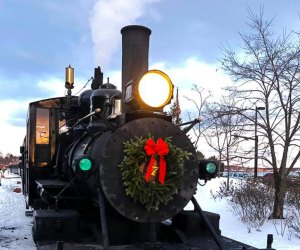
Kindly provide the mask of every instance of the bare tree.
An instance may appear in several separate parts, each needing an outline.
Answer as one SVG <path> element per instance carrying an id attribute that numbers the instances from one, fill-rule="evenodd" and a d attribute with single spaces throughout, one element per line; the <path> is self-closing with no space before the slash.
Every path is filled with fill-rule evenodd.
<path id="1" fill-rule="evenodd" d="M 205 112 L 205 108 L 209 101 L 209 100 L 212 96 L 212 94 L 207 90 L 203 88 L 196 85 L 193 85 L 192 90 L 196 93 L 197 97 L 194 99 L 190 97 L 186 96 L 184 96 L 186 99 L 194 105 L 196 114 L 192 114 L 191 110 L 187 112 L 188 116 L 190 120 L 194 119 L 196 117 L 203 117 Z M 207 127 L 204 123 L 200 122 L 193 127 L 192 131 L 195 139 L 194 144 L 195 147 L 197 148 L 200 138 L 201 137 L 203 132 L 207 129 Z"/>
<path id="2" fill-rule="evenodd" d="M 211 103 L 212 94 L 208 91 L 194 84 L 192 90 L 196 92 L 196 96 L 190 97 L 184 97 L 189 101 L 193 103 L 198 116 L 203 117 L 203 121 L 193 128 L 192 132 L 196 140 L 195 144 L 197 148 L 201 136 L 204 137 L 207 143 L 212 149 L 218 153 L 218 157 L 219 167 L 224 160 L 228 167 L 233 159 L 238 159 L 244 162 L 243 157 L 237 153 L 240 140 L 237 138 L 243 133 L 242 130 L 245 120 L 236 110 L 234 98 L 223 97 L 221 103 Z M 190 111 L 188 115 L 191 120 L 192 115 Z M 229 183 L 229 178 L 226 182 Z"/>
<path id="3" fill-rule="evenodd" d="M 275 218 L 283 218 L 283 213 L 284 199 L 286 191 L 286 178 L 297 162 L 300 156 L 300 100 L 299 96 L 300 90 L 300 42 L 298 34 L 284 31 L 281 36 L 275 36 L 271 29 L 273 20 L 269 21 L 264 21 L 263 16 L 263 10 L 257 15 L 250 10 L 248 10 L 250 23 L 248 24 L 253 33 L 245 34 L 240 34 L 243 44 L 242 50 L 236 53 L 227 47 L 224 47 L 224 57 L 222 60 L 223 69 L 230 74 L 235 81 L 239 84 L 233 91 L 236 98 L 240 100 L 240 107 L 248 107 L 255 111 L 257 106 L 264 105 L 265 109 L 265 115 L 260 115 L 257 124 L 263 140 L 266 144 L 264 146 L 264 154 L 261 158 L 267 163 L 273 167 L 274 177 L 275 196 L 272 216 Z M 248 112 L 243 112 L 244 116 L 253 121 L 253 116 L 248 116 Z"/>
<path id="4" fill-rule="evenodd" d="M 207 124 L 208 128 L 203 134 L 209 146 L 218 153 L 219 163 L 225 162 L 227 166 L 228 175 L 227 182 L 227 189 L 229 186 L 229 171 L 231 161 L 236 161 L 243 158 L 238 154 L 240 139 L 242 134 L 244 121 L 244 117 L 237 113 L 236 112 L 235 104 L 235 100 L 223 96 L 221 102 L 207 105 L 206 110 L 206 116 L 208 120 Z"/>

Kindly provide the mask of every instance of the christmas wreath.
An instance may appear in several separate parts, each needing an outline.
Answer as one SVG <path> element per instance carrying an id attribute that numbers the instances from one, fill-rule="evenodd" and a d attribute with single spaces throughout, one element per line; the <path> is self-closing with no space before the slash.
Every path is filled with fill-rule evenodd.
<path id="1" fill-rule="evenodd" d="M 158 210 L 161 204 L 165 204 L 172 199 L 172 195 L 176 194 L 181 186 L 183 180 L 184 170 L 184 160 L 189 158 L 189 153 L 177 147 L 171 143 L 171 136 L 164 139 L 158 138 L 157 143 L 150 135 L 148 138 L 136 137 L 124 143 L 124 158 L 119 166 L 121 170 L 123 185 L 127 196 L 131 197 L 134 202 L 138 202 L 145 207 L 147 211 L 154 211 Z"/>

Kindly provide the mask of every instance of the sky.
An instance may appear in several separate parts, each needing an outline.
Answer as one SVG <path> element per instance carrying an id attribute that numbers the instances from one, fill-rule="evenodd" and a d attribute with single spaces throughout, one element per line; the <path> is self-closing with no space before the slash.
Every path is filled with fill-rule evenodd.
<path id="1" fill-rule="evenodd" d="M 249 8 L 255 13 L 259 13 L 260 9 L 264 8 L 264 17 L 267 21 L 274 17 L 273 26 L 274 32 L 280 34 L 283 29 L 290 30 L 299 30 L 300 18 L 299 19 L 300 2 L 296 0 L 283 1 L 279 0 L 266 1 L 260 0 L 214 0 L 210 1 L 198 0 L 102 0 L 45 0 L 41 1 L 33 0 L 0 0 L 0 141 L 0 150 L 4 155 L 11 152 L 14 156 L 19 154 L 19 148 L 24 138 L 28 105 L 32 101 L 65 95 L 64 85 L 65 69 L 69 64 L 75 68 L 75 86 L 74 93 L 81 89 L 93 74 L 95 67 L 100 66 L 104 72 L 104 79 L 108 78 L 120 88 L 121 84 L 121 28 L 128 25 L 136 24 L 145 26 L 151 29 L 149 60 L 149 69 L 156 68 L 166 72 L 180 91 L 179 97 L 182 113 L 191 108 L 183 96 L 192 96 L 191 87 L 195 84 L 216 93 L 223 87 L 231 83 L 230 79 L 220 68 L 219 61 L 222 57 L 222 45 L 228 44 L 234 51 L 239 51 L 242 43 L 238 32 L 247 33 L 249 17 L 247 12 Z"/>

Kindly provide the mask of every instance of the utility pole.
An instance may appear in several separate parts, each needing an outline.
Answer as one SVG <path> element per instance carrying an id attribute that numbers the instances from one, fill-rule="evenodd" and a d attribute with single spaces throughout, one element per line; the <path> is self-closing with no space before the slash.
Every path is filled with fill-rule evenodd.
<path id="1" fill-rule="evenodd" d="M 265 107 L 256 107 L 255 112 L 255 148 L 254 165 L 254 178 L 257 178 L 258 166 L 258 143 L 257 126 L 257 114 L 259 111 L 260 110 L 265 110 Z"/>

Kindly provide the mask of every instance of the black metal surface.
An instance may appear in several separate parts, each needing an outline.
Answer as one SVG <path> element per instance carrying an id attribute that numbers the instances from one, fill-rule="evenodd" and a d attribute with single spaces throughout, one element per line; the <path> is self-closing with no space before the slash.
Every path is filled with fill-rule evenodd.
<path id="1" fill-rule="evenodd" d="M 34 222 L 32 230 L 33 237 L 34 241 L 38 241 L 55 239 L 64 240 L 73 240 L 76 238 L 76 234 L 78 230 L 79 222 L 79 213 L 74 210 L 36 210 L 33 215 L 34 217 Z"/>
<path id="2" fill-rule="evenodd" d="M 181 211 L 190 200 L 196 190 L 198 175 L 198 163 L 193 145 L 184 133 L 174 125 L 161 119 L 153 118 L 143 118 L 128 123 L 114 132 L 106 144 L 100 159 L 100 179 L 103 190 L 106 197 L 114 208 L 122 215 L 132 220 L 140 222 L 154 222 L 166 220 Z M 160 137 L 164 138 L 168 137 L 172 137 L 172 143 L 176 146 L 192 153 L 189 159 L 185 161 L 184 178 L 182 187 L 179 191 L 178 194 L 174 195 L 172 200 L 168 202 L 165 206 L 161 206 L 159 210 L 154 212 L 148 212 L 140 205 L 133 202 L 125 193 L 123 189 L 120 170 L 118 166 L 123 161 L 123 143 L 135 138 L 135 136 L 146 138 L 150 134 L 156 139 Z"/>
<path id="3" fill-rule="evenodd" d="M 58 179 L 44 179 L 40 180 L 36 180 L 35 182 L 37 185 L 37 186 L 45 189 L 60 188 L 64 188 L 68 183 L 69 182 L 62 181 Z"/>
<path id="4" fill-rule="evenodd" d="M 218 248 L 213 241 L 209 236 L 207 236 L 194 240 L 193 243 L 184 244 L 180 244 L 164 243 L 158 242 L 153 244 L 149 243 L 144 243 L 125 245 L 118 245 L 110 246 L 109 250 L 217 250 Z M 104 250 L 104 247 L 96 244 L 88 243 L 64 242 L 63 247 L 64 245 L 64 250 Z M 223 238 L 225 243 L 229 250 L 258 250 L 258 248 L 255 248 L 234 240 L 224 237 Z M 53 250 L 56 246 L 56 242 L 38 242 L 37 245 L 37 250 Z"/>
<path id="5" fill-rule="evenodd" d="M 220 250 L 226 250 L 227 248 L 226 246 L 220 237 L 217 233 L 215 229 L 210 222 L 206 216 L 203 212 L 200 206 L 196 200 L 194 196 L 193 196 L 191 200 L 192 201 L 196 211 L 198 212 L 202 219 L 204 221 L 209 232 L 215 241 L 218 246 Z"/>
<path id="6" fill-rule="evenodd" d="M 98 196 L 100 209 L 101 227 L 102 236 L 103 240 L 103 244 L 105 249 L 109 249 L 109 239 L 107 225 L 105 209 L 105 205 L 103 196 L 103 192 L 98 187 L 97 192 L 98 190 Z"/>
<path id="7" fill-rule="evenodd" d="M 172 117 L 168 115 L 165 115 L 160 113 L 156 113 L 144 111 L 135 112 L 122 114 L 124 115 L 124 119 L 125 123 L 138 119 L 146 118 L 151 116 L 152 118 L 156 118 L 165 120 L 171 123 L 172 121 Z"/>

